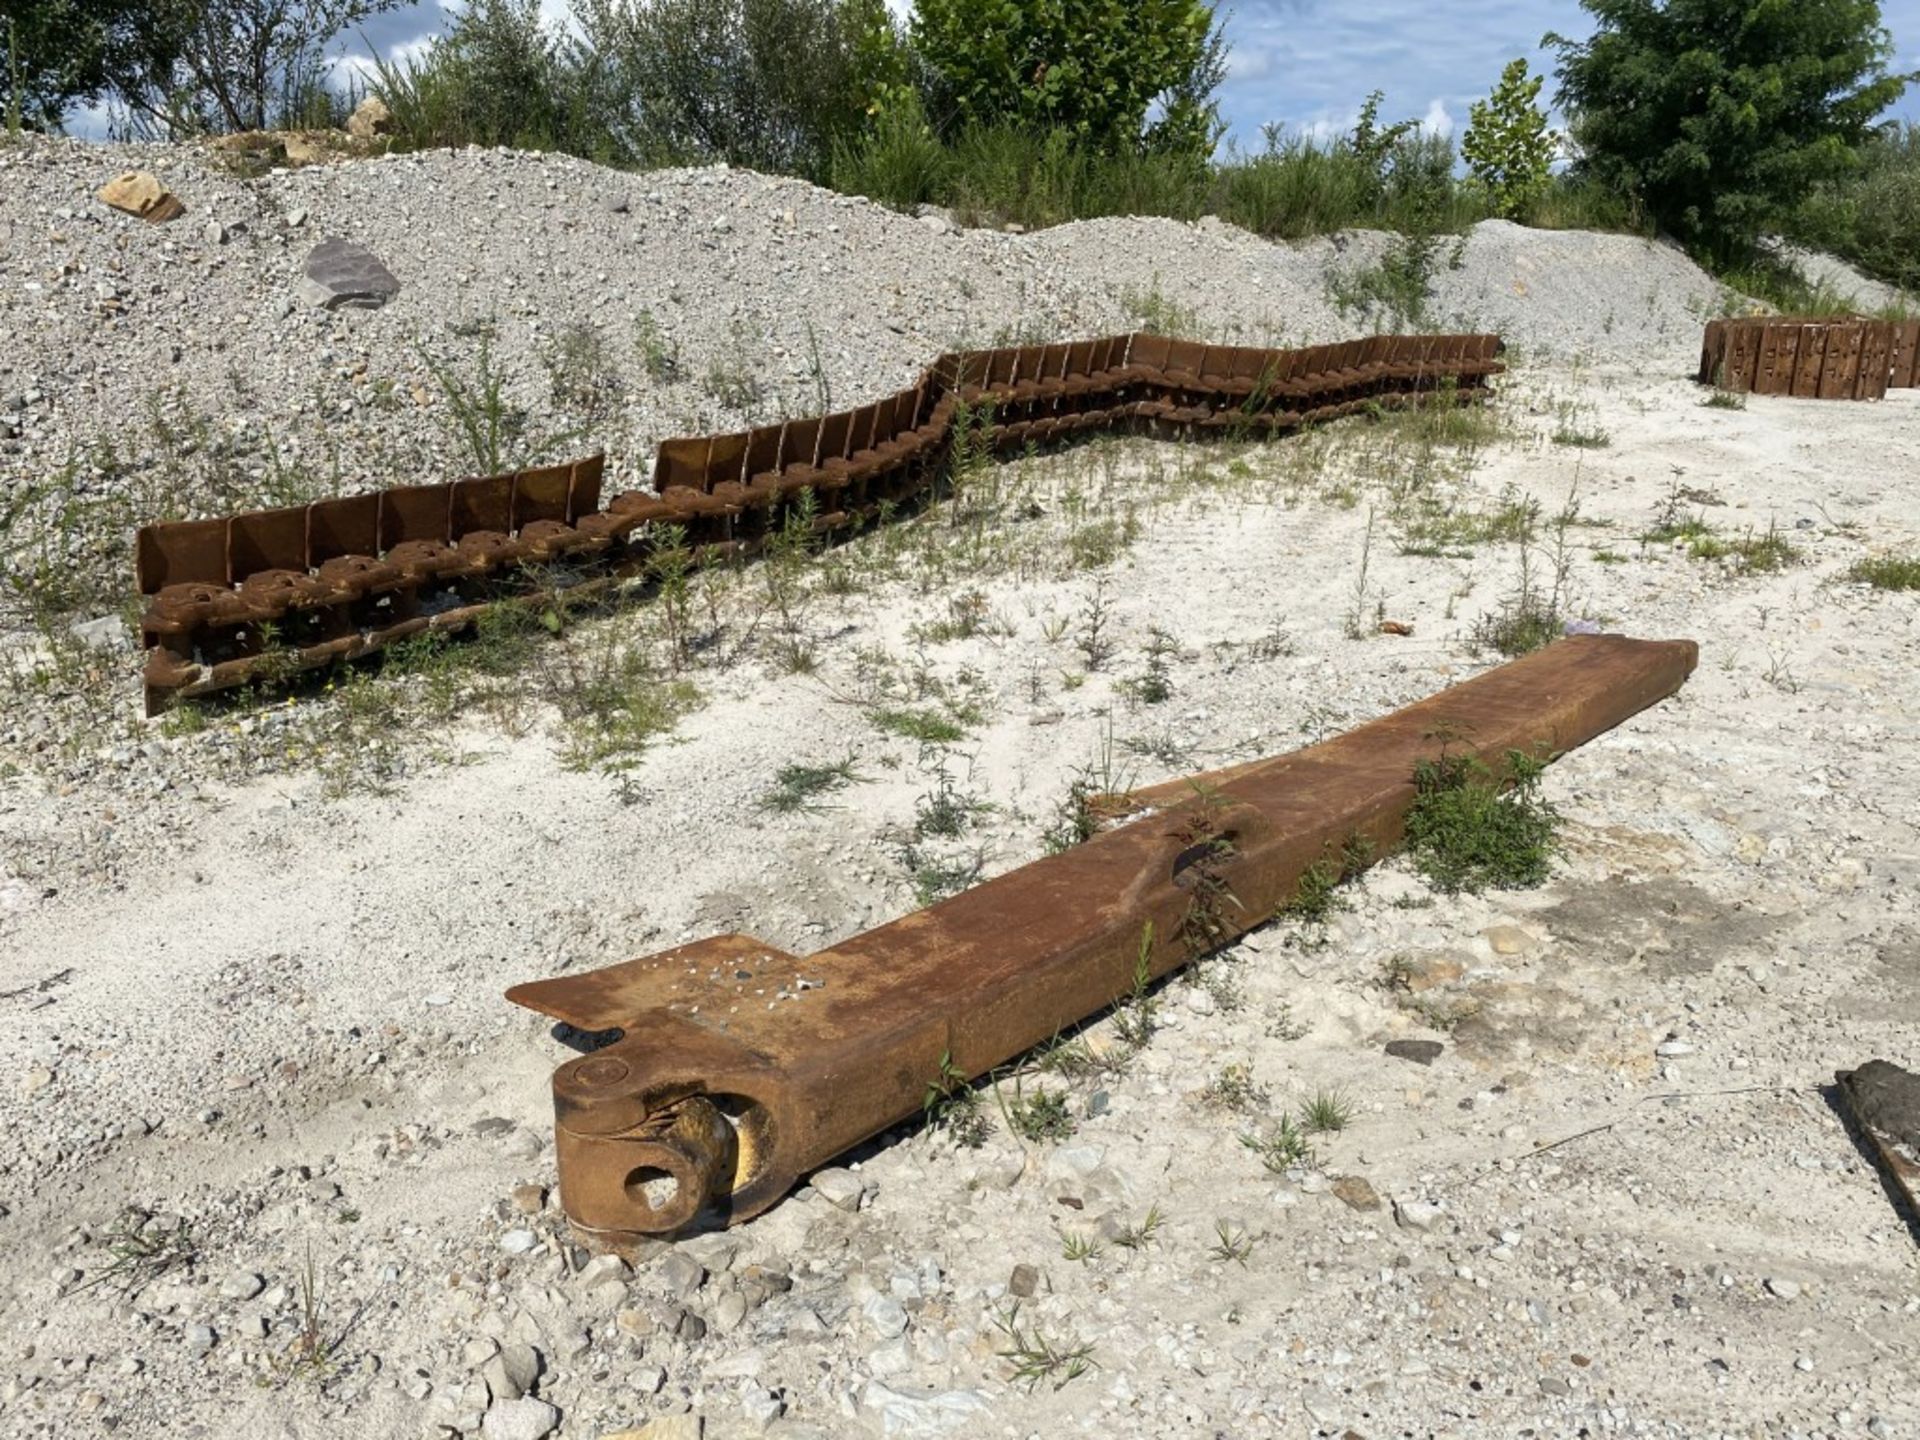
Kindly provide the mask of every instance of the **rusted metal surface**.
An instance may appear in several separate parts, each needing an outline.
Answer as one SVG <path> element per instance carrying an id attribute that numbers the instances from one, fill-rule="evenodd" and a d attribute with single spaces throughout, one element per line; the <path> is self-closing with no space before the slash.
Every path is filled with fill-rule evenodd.
<path id="1" fill-rule="evenodd" d="M 1862 1135 L 1872 1147 L 1892 1188 L 1906 1199 L 1908 1221 L 1920 1236 L 1920 1076 L 1882 1059 L 1874 1059 L 1856 1069 L 1836 1073 L 1837 1087 Z"/>
<path id="2" fill-rule="evenodd" d="M 1707 325 L 1698 380 L 1728 391 L 1827 399 L 1880 399 L 1889 388 L 1911 387 L 1920 382 L 1920 322 L 1887 322 L 1856 317 L 1841 319 L 1801 319 L 1790 317 L 1751 317 L 1714 320 Z"/>
<path id="3" fill-rule="evenodd" d="M 723 935 L 608 968 L 516 986 L 507 997 L 587 1032 L 623 1031 L 614 1043 L 559 1067 L 553 1080 L 562 1203 L 577 1227 L 611 1245 L 679 1229 L 701 1216 L 732 1224 L 768 1208 L 810 1169 L 921 1109 L 930 1085 L 959 1074 L 975 1078 L 1125 996 L 1141 961 L 1157 977 L 1267 920 L 1323 857 L 1351 855 L 1355 836 L 1376 856 L 1397 848 L 1412 798 L 1415 761 L 1436 754 L 1443 736 L 1461 737 L 1499 771 L 1512 750 L 1550 757 L 1582 743 L 1677 690 L 1698 659 L 1693 642 L 1572 637 L 1319 745 L 1131 797 L 1161 809 L 959 895 L 802 959 L 741 934 Z"/>
<path id="4" fill-rule="evenodd" d="M 652 492 L 623 492 L 601 507 L 602 457 L 447 484 L 407 486 L 299 507 L 147 526 L 136 537 L 137 588 L 150 601 L 141 632 L 150 655 L 144 678 L 149 714 L 178 698 L 357 657 L 425 629 L 463 629 L 490 605 L 641 573 L 666 534 L 677 533 L 700 560 L 753 550 L 782 528 L 809 494 L 811 525 L 832 533 L 890 512 L 934 486 L 963 427 L 1000 454 L 1106 431 L 1272 435 L 1368 409 L 1420 403 L 1440 391 L 1476 400 L 1500 366 L 1498 336 L 1382 336 L 1296 351 L 1215 346 L 1135 334 L 1080 342 L 949 354 L 925 371 L 913 387 L 858 409 L 731 433 L 666 440 L 656 452 Z"/>

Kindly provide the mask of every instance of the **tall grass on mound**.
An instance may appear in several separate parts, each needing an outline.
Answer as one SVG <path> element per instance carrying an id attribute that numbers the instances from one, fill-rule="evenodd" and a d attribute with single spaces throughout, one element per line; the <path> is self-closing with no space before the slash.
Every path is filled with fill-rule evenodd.
<path id="1" fill-rule="evenodd" d="M 1215 170 L 1207 209 L 1233 224 L 1275 239 L 1294 239 L 1355 228 L 1456 232 L 1488 216 L 1484 200 L 1453 177 L 1453 147 L 1448 137 L 1408 131 L 1372 153 L 1349 137 L 1326 140 L 1269 129 L 1265 151 L 1250 156 L 1232 155 Z"/>
<path id="2" fill-rule="evenodd" d="M 1748 300 L 1756 300 L 1782 314 L 1813 318 L 1850 316 L 1862 310 L 1855 296 L 1826 280 L 1810 280 L 1797 266 L 1778 256 L 1762 254 L 1744 265 L 1726 269 L 1717 276 L 1723 287 L 1723 313 L 1749 314 Z"/>
<path id="3" fill-rule="evenodd" d="M 1004 126 L 972 127 L 943 143 L 913 111 L 883 118 L 867 136 L 837 148 L 832 169 L 833 187 L 906 210 L 923 203 L 944 204 L 968 224 L 1017 224 L 1032 230 L 1071 221 L 1117 215 L 1159 215 L 1192 220 L 1207 209 L 1209 176 L 1206 168 L 1183 156 L 1141 151 L 1108 152 L 1081 143 L 1065 130 L 1035 131 Z"/>

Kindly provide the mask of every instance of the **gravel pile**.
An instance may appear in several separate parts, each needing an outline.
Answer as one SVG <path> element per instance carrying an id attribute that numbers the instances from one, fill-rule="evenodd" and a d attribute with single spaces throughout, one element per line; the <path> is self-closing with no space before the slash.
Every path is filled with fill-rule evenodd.
<path id="1" fill-rule="evenodd" d="M 1212 220 L 1106 219 L 1025 235 L 960 230 L 939 216 L 915 218 L 792 180 L 721 168 L 624 174 L 562 156 L 474 150 L 386 158 L 240 179 L 199 149 L 39 141 L 0 153 L 0 330 L 18 339 L 0 355 L 0 487 L 47 476 L 76 456 L 107 484 L 125 467 L 167 470 L 218 448 L 235 472 L 161 489 L 156 500 L 171 512 L 362 486 L 474 465 L 448 397 L 449 382 L 479 388 L 482 350 L 515 422 L 506 458 L 596 444 L 642 468 L 662 436 L 849 403 L 897 387 L 943 348 L 1158 324 L 1248 342 L 1319 342 L 1372 328 L 1333 305 L 1328 277 L 1377 259 L 1390 240 L 1372 233 L 1280 246 Z M 1489 222 L 1443 259 L 1432 310 L 1437 323 L 1500 329 L 1522 354 L 1616 359 L 1690 351 L 1714 285 L 1674 250 L 1625 237 L 1537 232 Z M 366 246 L 400 281 L 400 294 L 379 310 L 322 310 L 302 294 L 307 255 L 329 236 Z M 97 188 L 128 168 L 152 172 L 188 207 L 172 224 L 149 225 L 99 202 Z"/>

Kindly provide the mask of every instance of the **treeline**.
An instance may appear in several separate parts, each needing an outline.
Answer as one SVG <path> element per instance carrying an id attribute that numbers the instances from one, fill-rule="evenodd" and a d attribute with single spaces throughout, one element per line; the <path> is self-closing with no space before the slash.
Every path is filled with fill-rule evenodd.
<path id="1" fill-rule="evenodd" d="M 1381 95 L 1370 96 L 1350 133 L 1319 136 L 1268 129 L 1259 148 L 1223 147 L 1219 100 L 1228 54 L 1220 16 L 1207 0 L 920 0 L 903 26 L 880 0 L 575 0 L 564 30 L 542 24 L 538 0 L 470 0 L 445 34 L 405 58 L 372 56 L 361 84 L 388 104 L 398 146 L 504 145 L 557 150 L 631 168 L 717 161 L 804 177 L 897 206 L 944 205 L 968 220 L 1037 226 L 1113 214 L 1219 217 L 1277 239 L 1372 225 L 1416 236 L 1455 231 L 1493 215 L 1535 225 L 1671 233 L 1706 263 L 1757 288 L 1779 285 L 1759 241 L 1776 233 L 1833 250 L 1892 283 L 1920 287 L 1920 131 L 1877 123 L 1912 77 L 1889 72 L 1893 49 L 1875 0 L 1583 0 L 1595 32 L 1582 40 L 1549 35 L 1566 133 L 1550 128 L 1538 76 L 1516 60 L 1472 113 L 1459 143 L 1411 121 L 1383 122 Z M 75 104 L 104 102 L 122 134 L 169 135 L 336 122 L 357 96 L 327 59 L 398 0 L 10 0 L 3 45 L 13 127 L 57 128 Z"/>

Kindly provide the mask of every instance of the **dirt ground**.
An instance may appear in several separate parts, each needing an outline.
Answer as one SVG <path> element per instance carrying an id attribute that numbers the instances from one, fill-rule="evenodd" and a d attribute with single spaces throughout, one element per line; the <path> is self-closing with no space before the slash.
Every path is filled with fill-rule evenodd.
<path id="1" fill-rule="evenodd" d="M 563 714 L 457 706 L 412 742 L 324 721 L 348 702 L 331 695 L 136 729 L 132 655 L 111 657 L 112 716 L 19 692 L 0 752 L 0 1240 L 0 1431 L 23 1436 L 598 1436 L 684 1414 L 678 1434 L 1295 1436 L 1920 1435 L 1920 1246 L 1827 1098 L 1834 1071 L 1876 1056 L 1920 1066 L 1920 606 L 1844 578 L 1862 556 L 1920 547 L 1920 392 L 1862 405 L 1767 399 L 1719 410 L 1681 374 L 1521 365 L 1465 445 L 1416 425 L 1360 422 L 1246 451 L 1127 440 L 995 467 L 916 519 L 809 561 L 783 665 L 759 573 L 715 577 L 693 613 L 714 638 L 689 667 L 701 701 L 626 769 L 570 768 Z M 1552 766 L 1544 790 L 1566 819 L 1553 878 L 1538 890 L 1440 897 L 1398 859 L 1348 885 L 1325 923 L 1274 923 L 1161 993 L 1158 1034 L 1122 1068 L 1110 1018 L 1086 1033 L 1110 1067 L 1028 1080 L 1067 1091 L 1070 1137 L 1018 1141 L 988 1094 L 983 1145 L 916 1128 L 866 1147 L 857 1210 L 808 1187 L 747 1227 L 664 1249 L 628 1275 L 573 1250 L 552 1197 L 547 1073 L 569 1053 L 504 988 L 735 928 L 801 954 L 914 907 L 925 890 L 1034 859 L 1076 773 L 1147 781 L 1303 745 L 1496 664 L 1471 638 L 1525 587 L 1610 630 L 1699 641 L 1701 665 L 1682 693 Z M 1327 1093 L 1351 1116 L 1278 1174 L 1245 1142 Z M 782 766 L 848 761 L 853 781 L 792 814 L 765 808 Z M 659 642 L 658 606 L 636 603 L 552 646 Z M 883 717 L 904 708 L 949 719 L 958 738 L 911 739 Z M 1661 522 L 1734 547 L 1719 559 L 1644 534 Z M 1405 1037 L 1444 1044 L 1430 1068 L 1383 1053 Z M 951 835 L 921 833 L 931 805 L 959 817 Z"/>

